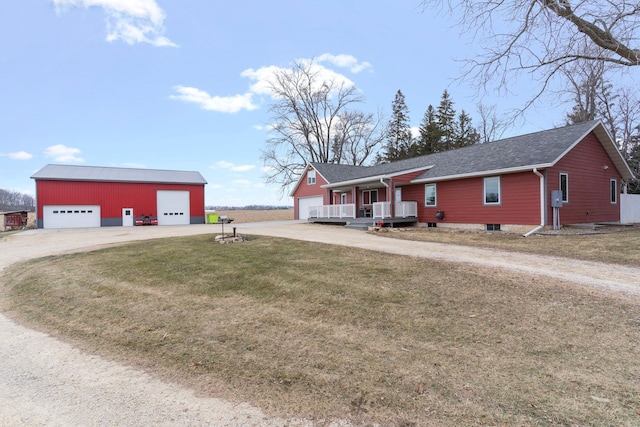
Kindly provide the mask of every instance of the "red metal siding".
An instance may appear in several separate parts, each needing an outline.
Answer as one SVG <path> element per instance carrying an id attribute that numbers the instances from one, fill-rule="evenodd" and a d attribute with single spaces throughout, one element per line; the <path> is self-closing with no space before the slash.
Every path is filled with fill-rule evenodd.
<path id="1" fill-rule="evenodd" d="M 559 181 L 559 176 L 562 171 L 568 173 L 568 201 L 560 210 L 560 219 L 562 224 L 604 222 L 615 222 L 620 220 L 619 196 L 617 205 L 610 203 L 610 179 L 616 179 L 619 192 L 620 188 L 621 176 L 599 141 L 594 134 L 590 134 L 569 152 L 555 165 L 546 171 L 547 185 L 547 192 L 548 218 L 552 218 L 552 210 L 550 200 L 551 191 L 560 188 Z"/>
<path id="2" fill-rule="evenodd" d="M 327 205 L 329 202 L 328 190 L 321 188 L 322 185 L 326 185 L 328 183 L 323 178 L 320 173 L 316 172 L 316 183 L 311 185 L 307 184 L 307 171 L 310 169 L 306 169 L 301 178 L 301 180 L 293 195 L 294 203 L 294 219 L 299 219 L 298 216 L 298 199 L 302 197 L 323 196 L 323 204 Z"/>
<path id="3" fill-rule="evenodd" d="M 101 218 L 122 218 L 122 208 L 133 208 L 135 216 L 157 214 L 157 190 L 190 191 L 190 213 L 192 217 L 204 216 L 204 185 L 195 184 L 191 185 L 181 184 L 135 183 L 121 183 L 74 181 L 57 181 L 37 180 L 36 184 L 38 212 L 38 218 L 43 218 L 43 205 L 101 205 Z"/>
<path id="4" fill-rule="evenodd" d="M 450 181 L 437 182 L 437 207 L 424 207 L 424 184 L 407 186 L 403 187 L 403 200 L 414 200 L 418 202 L 418 216 L 420 222 L 441 222 L 435 218 L 436 211 L 444 211 L 445 215 L 443 222 L 466 224 L 521 224 L 532 225 L 540 223 L 539 190 L 539 178 L 531 172 L 501 175 L 501 204 L 493 206 L 483 205 L 483 178 L 479 177 Z"/>

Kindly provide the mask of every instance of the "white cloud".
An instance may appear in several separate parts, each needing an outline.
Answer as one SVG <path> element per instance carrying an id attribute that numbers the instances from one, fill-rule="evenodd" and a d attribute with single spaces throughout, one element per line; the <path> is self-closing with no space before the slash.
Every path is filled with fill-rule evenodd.
<path id="1" fill-rule="evenodd" d="M 229 162 L 223 161 L 218 161 L 211 167 L 214 168 L 227 169 L 231 168 L 234 164 Z"/>
<path id="2" fill-rule="evenodd" d="M 111 42 L 121 40 L 128 44 L 147 43 L 160 47 L 167 46 L 178 47 L 172 41 L 162 35 L 164 31 L 163 23 L 166 16 L 164 12 L 158 5 L 155 0 L 51 0 L 58 11 L 64 11 L 70 8 L 82 7 L 86 9 L 96 7 L 103 9 L 106 15 L 107 33 L 106 40 Z"/>
<path id="3" fill-rule="evenodd" d="M 217 161 L 212 167 L 212 168 L 221 169 L 228 169 L 235 172 L 244 172 L 255 169 L 255 165 L 236 165 L 232 163 L 224 161 Z"/>
<path id="4" fill-rule="evenodd" d="M 336 66 L 340 67 L 347 68 L 353 73 L 358 73 L 364 70 L 372 68 L 372 65 L 368 62 L 358 62 L 357 58 L 350 55 L 343 54 L 335 55 L 327 53 L 321 55 L 317 58 L 317 62 L 328 62 Z"/>
<path id="5" fill-rule="evenodd" d="M 29 160 L 33 158 L 33 155 L 27 152 L 23 151 L 19 151 L 19 152 L 10 153 L 4 154 L 5 153 L 0 153 L 0 157 L 8 157 L 9 159 L 16 160 Z"/>
<path id="6" fill-rule="evenodd" d="M 203 109 L 213 111 L 228 113 L 235 113 L 242 110 L 253 110 L 259 107 L 252 102 L 252 93 L 247 93 L 240 95 L 236 95 L 228 97 L 212 96 L 205 91 L 192 87 L 187 87 L 178 85 L 174 87 L 178 95 L 172 95 L 168 98 L 178 100 L 189 103 L 195 103 Z"/>
<path id="7" fill-rule="evenodd" d="M 63 145 L 59 144 L 52 146 L 46 148 L 44 153 L 46 157 L 50 157 L 59 162 L 67 162 L 80 163 L 85 162 L 83 158 L 76 156 L 81 150 Z"/>
<path id="8" fill-rule="evenodd" d="M 241 77 L 247 78 L 252 82 L 245 93 L 227 97 L 213 96 L 198 88 L 179 85 L 174 87 L 178 95 L 172 95 L 168 98 L 193 103 L 206 110 L 211 110 L 219 112 L 233 113 L 243 110 L 252 110 L 257 109 L 259 105 L 253 101 L 256 96 L 263 96 L 275 99 L 275 95 L 271 88 L 275 79 L 276 75 L 283 73 L 292 73 L 293 69 L 271 65 L 255 69 L 251 68 L 245 70 L 240 73 Z M 352 87 L 355 83 L 343 74 L 322 64 L 326 64 L 339 68 L 347 68 L 354 74 L 373 67 L 367 62 L 360 62 L 353 56 L 344 54 L 336 55 L 326 53 L 316 58 L 308 59 L 297 59 L 300 63 L 310 65 L 310 70 L 316 77 L 315 81 L 320 85 L 327 80 L 346 87 Z"/>
<path id="9" fill-rule="evenodd" d="M 246 77 L 255 82 L 250 86 L 249 91 L 256 94 L 269 96 L 275 98 L 271 87 L 277 74 L 294 72 L 291 68 L 285 68 L 274 66 L 268 66 L 255 69 L 251 68 L 243 71 L 241 74 L 242 77 Z M 341 84 L 347 87 L 353 86 L 355 83 L 344 75 L 324 66 L 320 64 L 320 61 L 311 59 L 298 59 L 302 63 L 306 63 L 311 65 L 310 72 L 316 76 L 315 81 L 319 86 L 326 81 L 332 81 L 339 85 Z"/>

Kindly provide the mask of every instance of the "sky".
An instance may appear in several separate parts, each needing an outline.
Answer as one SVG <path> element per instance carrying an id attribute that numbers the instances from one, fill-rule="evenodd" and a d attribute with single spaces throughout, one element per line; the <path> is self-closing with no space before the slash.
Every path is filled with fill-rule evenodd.
<path id="1" fill-rule="evenodd" d="M 419 0 L 290 0 L 227 2 L 204 0 L 4 0 L 0 12 L 0 188 L 35 195 L 35 184 L 29 176 L 47 164 L 59 164 L 199 171 L 207 181 L 204 203 L 209 206 L 294 205 L 288 191 L 266 184 L 261 152 L 269 135 L 269 106 L 274 102 L 265 84 L 276 71 L 289 68 L 296 60 L 313 59 L 318 66 L 355 84 L 366 101 L 358 108 L 390 116 L 392 100 L 399 89 L 404 95 L 413 126 L 418 126 L 428 105 L 438 106 L 443 90 L 448 90 L 457 112 L 464 110 L 477 119 L 476 104 L 496 105 L 498 113 L 520 106 L 534 90 L 525 78 L 510 88 L 510 95 L 488 93 L 481 100 L 469 82 L 456 81 L 461 72 L 461 59 L 478 52 L 467 34 L 462 36 L 452 20 L 431 10 L 422 11 Z M 567 106 L 549 105 L 527 111 L 526 118 L 503 136 L 508 136 L 562 126 Z"/>

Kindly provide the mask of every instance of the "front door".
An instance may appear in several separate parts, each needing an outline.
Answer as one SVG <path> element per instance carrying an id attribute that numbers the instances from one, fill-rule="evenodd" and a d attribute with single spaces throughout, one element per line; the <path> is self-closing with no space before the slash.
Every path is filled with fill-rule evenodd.
<path id="1" fill-rule="evenodd" d="M 132 226 L 134 225 L 134 221 L 133 210 L 132 208 L 123 208 L 122 211 L 122 225 L 125 226 Z"/>
<path id="2" fill-rule="evenodd" d="M 400 187 L 395 189 L 395 202 L 401 202 L 402 200 L 402 188 Z"/>

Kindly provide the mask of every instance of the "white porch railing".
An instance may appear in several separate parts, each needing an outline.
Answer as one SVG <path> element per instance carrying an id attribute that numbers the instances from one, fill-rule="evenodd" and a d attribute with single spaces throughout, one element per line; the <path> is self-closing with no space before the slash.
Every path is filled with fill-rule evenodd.
<path id="1" fill-rule="evenodd" d="M 313 206 L 309 208 L 309 218 L 356 218 L 355 204 L 336 204 L 334 205 L 327 205 Z M 395 202 L 395 211 L 394 216 L 403 218 L 412 217 L 417 217 L 417 202 L 413 201 Z M 391 218 L 391 202 L 377 202 L 372 204 L 372 218 Z"/>
<path id="2" fill-rule="evenodd" d="M 400 217 L 404 218 L 411 217 L 417 217 L 417 202 L 413 201 L 401 201 L 395 203 L 395 217 Z"/>
<path id="3" fill-rule="evenodd" d="M 417 217 L 417 202 L 413 201 L 402 201 L 395 203 L 395 208 L 394 217 L 398 218 Z M 391 202 L 377 202 L 373 204 L 373 218 L 391 218 Z"/>
<path id="4" fill-rule="evenodd" d="M 391 216 L 391 206 L 390 202 L 374 202 L 372 208 L 373 206 L 373 212 L 372 214 L 373 218 L 390 218 Z"/>
<path id="5" fill-rule="evenodd" d="M 355 204 L 337 204 L 335 205 L 331 205 L 313 206 L 309 208 L 309 218 L 355 218 Z"/>

